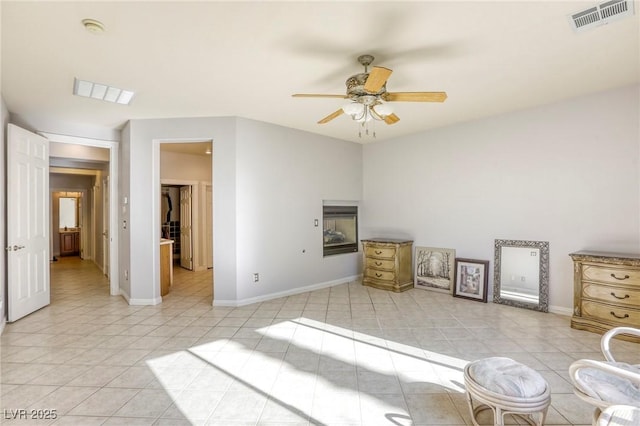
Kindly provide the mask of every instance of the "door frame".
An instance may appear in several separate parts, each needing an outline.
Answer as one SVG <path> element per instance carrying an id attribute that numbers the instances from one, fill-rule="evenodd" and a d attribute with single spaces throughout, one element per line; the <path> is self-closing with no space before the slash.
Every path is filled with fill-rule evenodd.
<path id="1" fill-rule="evenodd" d="M 109 266 L 109 271 L 110 295 L 115 296 L 121 294 L 118 280 L 119 274 L 118 254 L 119 240 L 119 233 L 113 231 L 118 229 L 119 214 L 118 209 L 118 203 L 113 200 L 119 200 L 118 180 L 119 182 L 118 169 L 119 142 L 106 140 L 94 139 L 73 136 L 61 135 L 43 132 L 38 133 L 47 138 L 51 142 L 80 145 L 84 146 L 104 148 L 109 149 L 109 176 L 110 180 L 109 195 L 110 199 L 109 212 L 110 235 L 109 254 L 110 261 Z"/>
<path id="2" fill-rule="evenodd" d="M 104 229 L 107 224 L 107 233 L 106 237 L 110 238 L 111 233 L 110 224 L 111 226 L 110 218 L 105 217 L 107 216 L 103 211 L 102 220 L 102 227 L 103 231 L 100 243 L 102 247 L 102 271 L 105 276 L 110 277 L 111 275 L 109 268 L 110 266 L 110 251 L 105 243 Z M 102 206 L 104 211 L 105 206 L 110 207 L 111 203 L 110 195 L 109 195 L 111 183 L 109 176 L 103 176 L 101 184 L 102 186 Z M 104 190 L 105 186 L 109 191 Z"/>

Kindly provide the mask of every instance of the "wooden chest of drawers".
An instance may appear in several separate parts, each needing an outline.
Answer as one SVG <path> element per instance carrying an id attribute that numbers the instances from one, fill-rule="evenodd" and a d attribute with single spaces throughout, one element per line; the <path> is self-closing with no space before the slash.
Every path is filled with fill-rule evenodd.
<path id="1" fill-rule="evenodd" d="M 614 327 L 625 326 L 640 328 L 640 255 L 634 255 L 583 251 L 570 254 L 574 264 L 574 310 L 571 322 L 573 328 L 602 333 Z"/>
<path id="2" fill-rule="evenodd" d="M 364 257 L 363 284 L 368 286 L 396 292 L 401 292 L 413 287 L 412 260 L 412 241 L 407 240 L 387 239 L 377 238 L 362 240 Z"/>

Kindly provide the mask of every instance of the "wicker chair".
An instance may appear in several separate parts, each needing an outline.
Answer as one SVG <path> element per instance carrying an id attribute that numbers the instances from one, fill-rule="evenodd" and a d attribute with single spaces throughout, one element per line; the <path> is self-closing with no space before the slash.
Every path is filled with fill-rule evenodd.
<path id="1" fill-rule="evenodd" d="M 614 405 L 624 405 L 640 407 L 640 365 L 632 365 L 621 362 L 617 362 L 611 352 L 610 342 L 613 337 L 619 334 L 625 334 L 640 337 L 640 329 L 628 327 L 616 327 L 604 334 L 601 340 L 601 348 L 606 361 L 599 361 L 583 359 L 573 362 L 568 370 L 574 386 L 574 393 L 584 401 L 595 407 L 593 415 L 593 423 L 595 426 L 603 410 Z"/>

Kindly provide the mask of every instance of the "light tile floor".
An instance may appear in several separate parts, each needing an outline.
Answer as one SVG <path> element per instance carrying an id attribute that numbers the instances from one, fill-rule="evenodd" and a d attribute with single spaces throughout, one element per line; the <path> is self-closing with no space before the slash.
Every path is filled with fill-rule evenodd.
<path id="1" fill-rule="evenodd" d="M 1 395 L 2 421 L 18 424 L 141 425 L 215 424 L 219 425 L 471 425 L 463 390 L 462 368 L 469 360 L 498 355 L 514 358 L 541 372 L 552 388 L 552 403 L 546 424 L 589 425 L 592 409 L 573 395 L 566 371 L 571 361 L 581 358 L 601 359 L 598 335 L 571 329 L 567 317 L 454 298 L 444 294 L 414 289 L 399 294 L 368 288 L 357 282 L 237 308 L 211 307 L 211 271 L 195 273 L 176 268 L 173 290 L 159 306 L 128 306 L 121 297 L 109 297 L 107 281 L 90 262 L 65 258 L 51 266 L 52 305 L 6 327 L 1 339 Z M 18 409 L 56 410 L 57 420 L 9 421 Z M 640 362 L 640 346 L 617 341 L 614 348 L 627 361 Z"/>

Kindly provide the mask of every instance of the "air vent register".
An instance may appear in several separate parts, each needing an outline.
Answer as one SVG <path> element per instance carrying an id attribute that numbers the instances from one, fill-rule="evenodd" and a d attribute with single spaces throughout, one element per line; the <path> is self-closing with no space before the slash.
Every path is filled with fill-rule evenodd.
<path id="1" fill-rule="evenodd" d="M 633 2 L 628 0 L 612 0 L 573 14 L 569 16 L 570 23 L 574 31 L 579 32 L 599 26 L 604 25 L 616 20 L 633 15 L 634 11 Z"/>

